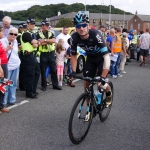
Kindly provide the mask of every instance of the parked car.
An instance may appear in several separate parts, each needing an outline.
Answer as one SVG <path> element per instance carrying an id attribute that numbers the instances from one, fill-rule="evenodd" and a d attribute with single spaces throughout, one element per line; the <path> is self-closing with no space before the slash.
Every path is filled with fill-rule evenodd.
<path id="1" fill-rule="evenodd" d="M 86 56 L 87 56 L 85 51 L 80 47 L 78 45 L 77 50 L 77 54 L 78 52 L 77 59 L 77 68 L 76 72 L 79 73 L 83 71 L 84 65 L 86 60 Z M 60 34 L 60 30 L 64 29 L 62 28 L 54 28 L 53 30 L 55 38 L 56 37 Z M 74 29 L 76 28 L 72 27 L 70 28 L 69 29 L 69 33 L 70 35 L 74 33 Z"/>

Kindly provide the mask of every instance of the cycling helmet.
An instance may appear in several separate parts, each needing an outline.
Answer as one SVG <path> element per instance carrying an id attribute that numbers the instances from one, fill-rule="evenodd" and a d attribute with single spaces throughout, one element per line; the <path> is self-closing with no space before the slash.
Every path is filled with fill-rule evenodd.
<path id="1" fill-rule="evenodd" d="M 75 25 L 79 23 L 83 23 L 84 22 L 89 23 L 89 17 L 85 14 L 76 14 L 76 16 L 74 18 L 74 25 Z"/>

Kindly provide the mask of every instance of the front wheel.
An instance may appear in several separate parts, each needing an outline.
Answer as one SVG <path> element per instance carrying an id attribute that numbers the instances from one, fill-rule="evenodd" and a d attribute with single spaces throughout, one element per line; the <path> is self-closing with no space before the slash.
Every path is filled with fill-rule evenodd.
<path id="1" fill-rule="evenodd" d="M 69 123 L 69 127 L 68 129 L 69 133 L 69 137 L 72 143 L 77 144 L 81 143 L 83 141 L 87 134 L 90 128 L 92 122 L 93 110 L 93 106 L 91 105 L 92 106 L 87 105 L 86 98 L 88 98 L 88 94 L 84 93 L 80 95 L 76 101 L 72 109 L 70 116 Z M 87 115 L 89 115 L 89 119 L 87 121 L 86 119 Z"/>
<path id="2" fill-rule="evenodd" d="M 109 81 L 108 84 L 110 86 L 112 93 L 112 101 L 111 106 L 110 104 L 107 108 L 106 105 L 106 94 L 104 91 L 101 104 L 101 110 L 99 114 L 99 117 L 102 122 L 104 122 L 108 117 L 112 106 L 113 100 L 114 91 L 112 82 Z"/>

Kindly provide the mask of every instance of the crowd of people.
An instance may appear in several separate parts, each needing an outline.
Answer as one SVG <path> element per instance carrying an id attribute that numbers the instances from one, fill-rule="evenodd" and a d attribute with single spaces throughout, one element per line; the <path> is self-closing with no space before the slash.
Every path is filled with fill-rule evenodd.
<path id="1" fill-rule="evenodd" d="M 57 37 L 58 41 L 54 38 L 54 34 L 49 30 L 49 22 L 45 20 L 42 21 L 40 30 L 34 33 L 35 23 L 35 18 L 28 18 L 26 22 L 19 24 L 18 28 L 11 26 L 11 19 L 8 15 L 3 18 L 3 23 L 0 27 L 0 57 L 1 61 L 0 70 L 0 78 L 2 79 L 6 78 L 13 82 L 13 86 L 9 86 L 4 93 L 0 91 L 0 112 L 9 112 L 6 106 L 14 105 L 16 102 L 16 91 L 18 84 L 19 79 L 19 89 L 26 92 L 26 98 L 37 98 L 38 93 L 37 90 L 37 85 L 41 74 L 41 90 L 46 91 L 47 86 L 49 81 L 48 80 L 48 76 L 50 71 L 52 85 L 53 89 L 58 90 L 62 90 L 62 82 L 64 78 L 64 66 L 65 56 L 69 61 L 70 57 L 69 50 L 68 51 L 69 43 L 67 46 L 67 41 L 70 37 L 68 34 L 68 27 L 64 27 L 64 28 L 61 34 L 65 36 L 61 38 Z M 69 69 L 65 69 L 70 72 L 70 67 Z M 38 62 L 37 56 L 40 58 Z M 55 51 L 56 48 L 56 53 Z"/>
<path id="2" fill-rule="evenodd" d="M 107 47 L 110 53 L 111 64 L 110 69 L 110 73 L 112 78 L 122 77 L 124 73 L 126 73 L 125 69 L 125 65 L 128 65 L 128 62 L 130 62 L 133 60 L 141 61 L 140 62 L 140 66 L 145 65 L 150 52 L 150 37 L 149 30 L 147 27 L 144 33 L 144 31 L 140 31 L 137 35 L 137 31 L 132 29 L 128 31 L 128 30 L 124 28 L 124 29 L 120 27 L 121 28 L 113 28 L 109 30 L 107 29 L 102 25 L 103 26 L 100 26 L 99 30 L 102 34 L 106 42 Z"/>
<path id="3" fill-rule="evenodd" d="M 68 33 L 69 27 L 64 27 L 59 35 L 55 39 L 54 33 L 49 30 L 50 23 L 46 20 L 42 20 L 40 30 L 35 33 L 34 31 L 35 25 L 35 18 L 28 18 L 26 23 L 22 23 L 16 28 L 11 25 L 11 19 L 8 15 L 3 18 L 3 22 L 0 28 L 0 58 L 1 62 L 0 67 L 0 79 L 6 78 L 13 81 L 13 86 L 9 86 L 5 93 L 0 91 L 0 112 L 9 112 L 6 106 L 15 104 L 17 100 L 16 99 L 16 91 L 18 84 L 19 79 L 19 89 L 26 92 L 26 98 L 37 98 L 38 94 L 37 89 L 37 85 L 41 74 L 41 90 L 46 92 L 47 87 L 50 83 L 48 77 L 50 72 L 51 77 L 52 87 L 57 90 L 62 90 L 63 80 L 67 78 L 67 84 L 72 87 L 75 87 L 75 85 L 72 81 L 68 79 L 68 75 L 72 73 L 71 60 L 71 49 L 69 40 L 71 37 Z M 109 52 L 110 60 L 110 73 L 112 78 L 122 77 L 122 74 L 126 72 L 124 68 L 127 63 L 132 61 L 132 59 L 137 59 L 137 61 L 141 60 L 140 66 L 146 65 L 147 57 L 149 53 L 150 41 L 149 29 L 147 28 L 145 34 L 142 30 L 138 35 L 137 31 L 132 29 L 128 32 L 127 29 L 117 28 L 113 28 L 108 31 L 102 24 L 98 30 L 103 38 Z M 97 37 L 99 44 L 100 42 L 101 38 Z M 97 30 L 92 28 L 89 30 Z M 38 55 L 39 61 L 37 58 Z"/>

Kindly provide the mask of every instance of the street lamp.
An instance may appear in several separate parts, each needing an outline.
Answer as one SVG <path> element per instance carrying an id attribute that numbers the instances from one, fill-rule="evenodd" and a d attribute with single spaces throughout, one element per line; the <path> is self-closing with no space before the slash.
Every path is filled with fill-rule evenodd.
<path id="1" fill-rule="evenodd" d="M 110 28 L 111 16 L 111 0 L 110 0 L 110 4 L 109 15 L 109 30 Z"/>
<path id="2" fill-rule="evenodd" d="M 101 0 L 100 13 L 100 25 L 102 25 L 102 5 L 104 4 L 104 0 Z"/>
<path id="3" fill-rule="evenodd" d="M 86 0 L 85 1 L 85 12 L 86 10 Z"/>

